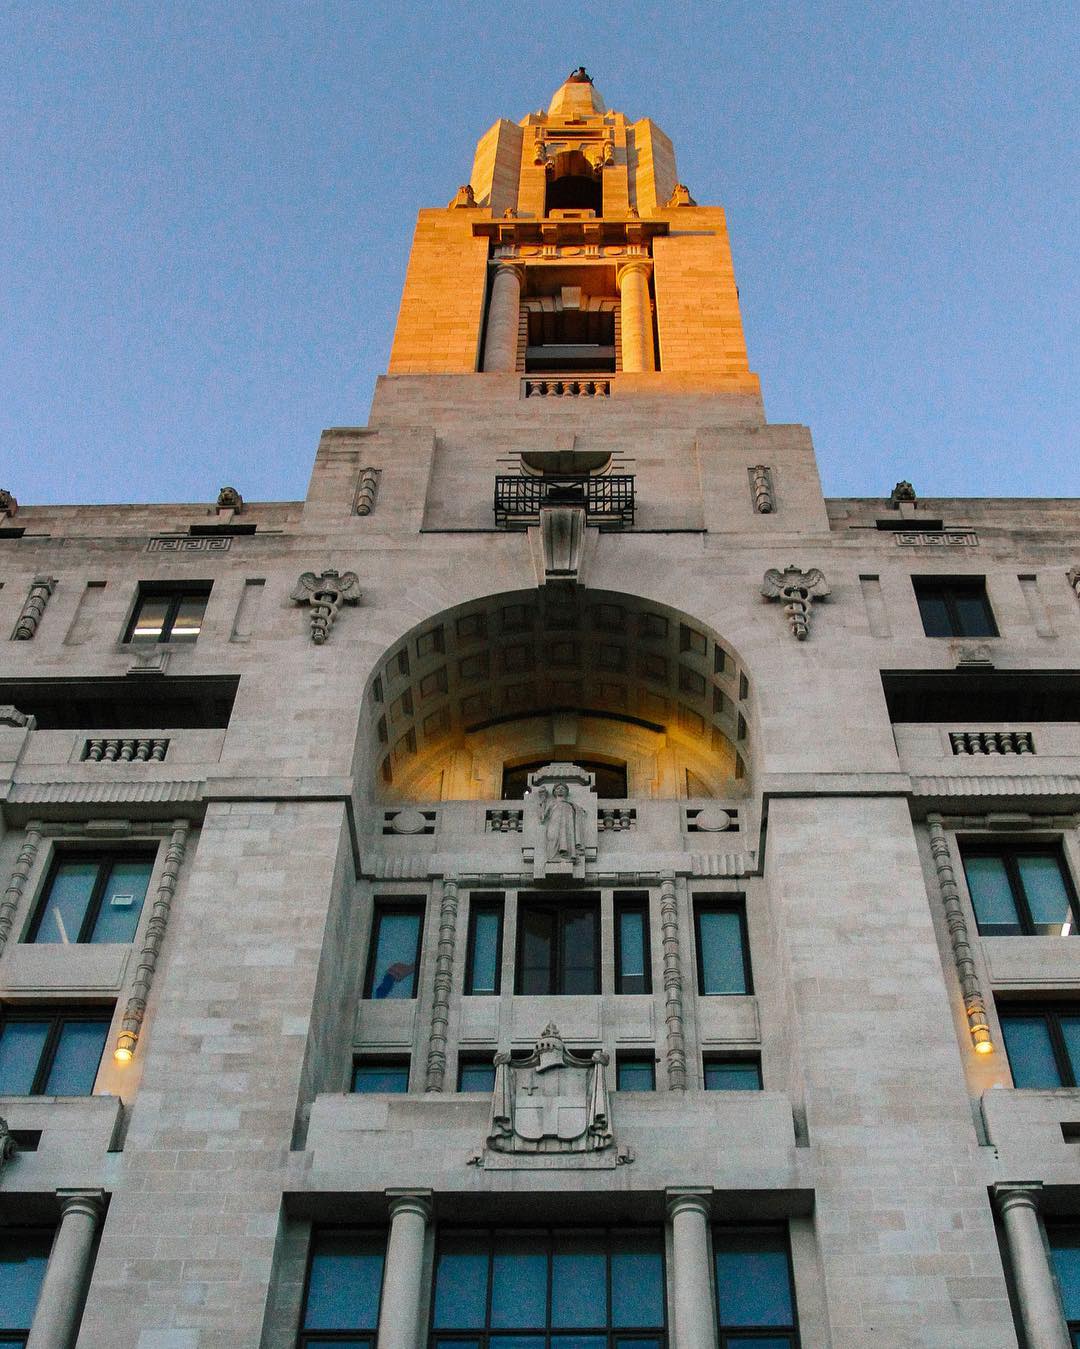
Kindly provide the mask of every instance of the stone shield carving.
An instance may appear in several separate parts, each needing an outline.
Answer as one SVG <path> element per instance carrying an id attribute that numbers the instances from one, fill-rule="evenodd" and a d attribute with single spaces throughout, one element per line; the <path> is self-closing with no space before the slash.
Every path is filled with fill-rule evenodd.
<path id="1" fill-rule="evenodd" d="M 514 1060 L 506 1053 L 495 1057 L 496 1073 L 487 1146 L 494 1151 L 528 1153 L 583 1153 L 607 1149 L 613 1143 L 604 1072 L 609 1060 L 607 1055 L 596 1050 L 589 1059 L 577 1057 L 567 1050 L 556 1026 L 549 1024 L 538 1039 L 534 1051 L 526 1058 Z"/>

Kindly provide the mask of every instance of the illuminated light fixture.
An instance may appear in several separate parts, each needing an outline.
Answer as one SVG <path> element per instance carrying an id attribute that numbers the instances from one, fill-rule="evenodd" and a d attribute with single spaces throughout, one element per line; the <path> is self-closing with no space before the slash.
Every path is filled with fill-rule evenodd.
<path id="1" fill-rule="evenodd" d="M 132 1060 L 137 1041 L 136 1036 L 127 1030 L 119 1035 L 113 1058 L 117 1063 L 126 1064 Z"/>
<path id="2" fill-rule="evenodd" d="M 975 1052 L 979 1054 L 988 1054 L 994 1052 L 994 1046 L 987 1024 L 971 1025 L 971 1033 Z"/>

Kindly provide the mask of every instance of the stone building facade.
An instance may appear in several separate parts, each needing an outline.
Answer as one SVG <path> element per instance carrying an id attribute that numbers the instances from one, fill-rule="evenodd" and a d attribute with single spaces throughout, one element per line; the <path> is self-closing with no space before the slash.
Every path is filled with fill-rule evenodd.
<path id="1" fill-rule="evenodd" d="M 1080 922 L 1080 513 L 1074 500 L 921 499 L 904 483 L 883 499 L 824 500 L 807 429 L 769 423 L 747 359 L 723 211 L 693 201 L 660 128 L 607 110 L 585 72 L 574 72 L 545 111 L 492 127 L 452 203 L 420 211 L 391 358 L 366 426 L 324 432 L 304 502 L 250 503 L 227 487 L 213 504 L 37 507 L 0 498 L 0 630 L 10 636 L 0 680 L 0 1342 L 47 1349 L 271 1349 L 323 1345 L 528 1347 L 1060 1349 L 1080 1314 Z"/>

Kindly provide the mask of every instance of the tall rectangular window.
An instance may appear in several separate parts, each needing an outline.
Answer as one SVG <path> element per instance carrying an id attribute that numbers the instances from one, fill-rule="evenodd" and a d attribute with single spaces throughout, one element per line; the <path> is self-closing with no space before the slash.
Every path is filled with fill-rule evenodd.
<path id="1" fill-rule="evenodd" d="M 632 891 L 626 894 L 616 894 L 614 903 L 616 992 L 624 994 L 651 992 L 648 895 Z"/>
<path id="2" fill-rule="evenodd" d="M 0 1233 L 0 1349 L 12 1349 L 26 1344 L 38 1301 L 53 1238 L 52 1232 L 32 1229 L 14 1229 Z"/>
<path id="3" fill-rule="evenodd" d="M 364 997 L 374 999 L 409 999 L 415 997 L 420 960 L 424 909 L 423 903 L 400 903 L 378 900 L 374 908 Z"/>
<path id="4" fill-rule="evenodd" d="M 1062 1307 L 1074 1347 L 1080 1345 L 1080 1227 L 1050 1225 L 1047 1232 L 1053 1267 L 1061 1297 Z"/>
<path id="5" fill-rule="evenodd" d="M 95 1007 L 64 1006 L 60 1007 L 21 1006 L 17 1009 L 5 1008 L 0 1013 L 0 1095 L 80 1096 L 92 1093 L 112 1017 L 111 1011 Z"/>
<path id="6" fill-rule="evenodd" d="M 986 592 L 984 577 L 949 577 L 913 576 L 912 580 L 925 632 L 928 637 L 997 637 L 998 631 Z"/>
<path id="7" fill-rule="evenodd" d="M 459 1060 L 457 1088 L 459 1092 L 491 1093 L 494 1089 L 495 1075 L 495 1067 L 493 1056 L 489 1054 L 485 1056 L 464 1056 Z"/>
<path id="8" fill-rule="evenodd" d="M 439 1234 L 429 1349 L 547 1349 L 662 1349 L 666 1344 L 663 1242 L 660 1230 L 626 1228 L 619 1230 L 446 1231 Z"/>
<path id="9" fill-rule="evenodd" d="M 596 994 L 600 992 L 599 932 L 599 905 L 597 897 L 577 895 L 562 900 L 523 899 L 518 908 L 517 994 L 525 995 Z"/>
<path id="10" fill-rule="evenodd" d="M 724 1056 L 707 1055 L 703 1060 L 704 1084 L 706 1091 L 760 1091 L 762 1087 L 760 1058 L 756 1055 Z"/>
<path id="11" fill-rule="evenodd" d="M 346 1229 L 315 1230 L 311 1245 L 305 1286 L 299 1343 L 302 1349 L 334 1345 L 341 1349 L 374 1349 L 378 1324 L 386 1241 L 384 1233 Z"/>
<path id="12" fill-rule="evenodd" d="M 783 1227 L 760 1227 L 716 1228 L 713 1235 L 719 1339 L 719 1349 L 794 1349 L 798 1344 L 796 1308 L 787 1232 Z"/>
<path id="13" fill-rule="evenodd" d="M 494 995 L 499 993 L 502 956 L 503 912 L 503 896 L 488 896 L 475 894 L 470 897 L 469 927 L 466 960 L 465 994 L 474 995 Z"/>
<path id="14" fill-rule="evenodd" d="M 173 584 L 141 583 L 135 606 L 124 639 L 126 643 L 149 644 L 166 642 L 189 643 L 195 642 L 200 634 L 204 615 L 212 583 L 207 581 Z"/>
<path id="15" fill-rule="evenodd" d="M 695 902 L 695 930 L 699 993 L 704 995 L 725 994 L 746 994 L 752 992 L 745 912 L 742 902 L 699 897 Z"/>
<path id="16" fill-rule="evenodd" d="M 1054 848 L 999 845 L 991 846 L 964 846 L 962 852 L 964 869 L 980 935 L 1075 935 L 1080 927 L 1076 897 L 1060 851 Z"/>
<path id="17" fill-rule="evenodd" d="M 409 1057 L 396 1057 L 375 1056 L 359 1058 L 353 1063 L 352 1092 L 357 1093 L 407 1093 L 409 1084 Z"/>
<path id="18" fill-rule="evenodd" d="M 656 1087 L 655 1055 L 629 1052 L 616 1054 L 616 1089 L 620 1091 L 654 1091 Z"/>
<path id="19" fill-rule="evenodd" d="M 1018 1004 L 1008 1010 L 998 1009 L 1009 1064 L 1015 1087 L 1048 1089 L 1080 1086 L 1080 1008 L 1066 1004 L 1058 1007 Z"/>
<path id="20" fill-rule="evenodd" d="M 107 852 L 63 852 L 56 856 L 26 939 L 35 943 L 129 943 L 134 940 L 153 865 L 153 855 Z"/>

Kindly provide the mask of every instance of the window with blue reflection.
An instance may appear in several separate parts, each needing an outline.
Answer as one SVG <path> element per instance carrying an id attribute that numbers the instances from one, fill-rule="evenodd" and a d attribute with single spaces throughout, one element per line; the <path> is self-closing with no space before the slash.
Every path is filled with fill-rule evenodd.
<path id="1" fill-rule="evenodd" d="M 723 904 L 698 901 L 695 906 L 695 929 L 697 952 L 699 993 L 704 995 L 723 994 L 745 994 L 751 992 L 748 955 L 746 945 L 745 914 L 741 904 Z"/>
<path id="2" fill-rule="evenodd" d="M 37 1095 L 78 1096 L 92 1093 L 111 1021 L 111 1011 L 68 1006 L 57 1008 L 26 1008 L 6 1009 L 0 1022 L 0 1095 Z"/>
<path id="3" fill-rule="evenodd" d="M 632 1344 L 638 1349 L 666 1347 L 663 1242 L 659 1229 L 617 1230 L 520 1230 L 449 1231 L 440 1234 L 437 1249 L 431 1347 L 474 1345 L 481 1349 L 611 1349 Z"/>
<path id="4" fill-rule="evenodd" d="M 491 1093 L 494 1089 L 495 1067 L 493 1060 L 489 1059 L 464 1059 L 459 1062 L 458 1079 L 458 1091 L 465 1092 Z"/>
<path id="5" fill-rule="evenodd" d="M 760 1062 L 757 1058 L 743 1057 L 720 1058 L 711 1056 L 704 1059 L 704 1088 L 709 1091 L 761 1091 L 762 1081 Z"/>
<path id="6" fill-rule="evenodd" d="M 990 846 L 965 847 L 963 851 L 964 869 L 979 931 L 983 935 L 1019 935 L 1068 936 L 1077 934 L 1080 915 L 1064 860 L 1059 850 L 1005 845 Z"/>
<path id="7" fill-rule="evenodd" d="M 626 896 L 616 895 L 615 900 L 616 974 L 616 992 L 623 994 L 647 993 L 651 990 L 647 896 L 638 895 Z"/>
<path id="8" fill-rule="evenodd" d="M 374 912 L 365 996 L 374 999 L 410 999 L 415 997 L 422 931 L 423 907 L 419 905 L 378 905 Z"/>
<path id="9" fill-rule="evenodd" d="M 502 954 L 503 900 L 473 898 L 470 902 L 469 929 L 465 990 L 469 995 L 494 995 L 499 992 Z"/>
<path id="10" fill-rule="evenodd" d="M 1074 1008 L 1024 1005 L 1022 1009 L 1000 1011 L 1000 1021 L 1014 1087 L 1050 1089 L 1061 1087 L 1074 1087 L 1080 1084 L 1080 1013 Z"/>
<path id="11" fill-rule="evenodd" d="M 1064 1314 L 1075 1344 L 1080 1343 L 1080 1227 L 1051 1227 L 1047 1229 L 1053 1265 L 1059 1287 Z"/>
<path id="12" fill-rule="evenodd" d="M 713 1231 L 718 1321 L 722 1349 L 736 1349 L 747 1344 L 776 1346 L 785 1349 L 796 1344 L 795 1302 L 786 1229 L 778 1227 L 718 1228 Z"/>
<path id="13" fill-rule="evenodd" d="M 129 943 L 134 940 L 149 883 L 153 862 L 152 855 L 120 856 L 108 853 L 61 855 L 55 861 L 30 930 L 29 940 L 37 944 L 100 943 Z"/>
<path id="14" fill-rule="evenodd" d="M 52 1242 L 52 1232 L 37 1230 L 15 1229 L 0 1234 L 0 1345 L 23 1346 L 26 1334 L 30 1329 L 38 1300 Z"/>
<path id="15" fill-rule="evenodd" d="M 620 1091 L 655 1091 L 655 1062 L 651 1056 L 628 1055 L 618 1055 L 616 1062 L 616 1089 Z"/>
<path id="16" fill-rule="evenodd" d="M 361 1059 L 354 1062 L 352 1089 L 353 1093 L 375 1093 L 380 1092 L 407 1093 L 409 1083 L 409 1062 L 406 1057 L 398 1060 L 382 1059 Z"/>
<path id="17" fill-rule="evenodd" d="M 384 1262 L 385 1233 L 345 1229 L 323 1229 L 315 1232 L 312 1240 L 302 1319 L 300 1343 L 306 1349 L 328 1344 L 369 1347 L 373 1345 L 377 1329 Z M 341 1333 L 360 1332 L 353 1338 L 341 1339 Z M 317 1332 L 338 1333 L 331 1339 Z"/>

